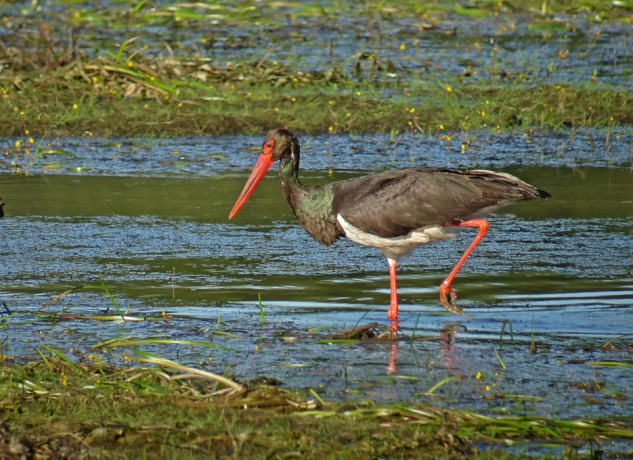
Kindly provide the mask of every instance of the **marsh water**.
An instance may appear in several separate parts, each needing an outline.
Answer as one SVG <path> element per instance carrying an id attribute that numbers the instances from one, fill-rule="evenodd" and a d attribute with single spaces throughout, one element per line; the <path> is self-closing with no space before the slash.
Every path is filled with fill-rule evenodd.
<path id="1" fill-rule="evenodd" d="M 39 27 L 44 23 L 49 24 L 52 36 L 64 43 L 70 35 L 78 51 L 90 56 L 103 55 L 104 50 L 116 50 L 133 36 L 143 55 L 192 56 L 223 65 L 238 62 L 259 62 L 264 55 L 271 62 L 298 67 L 306 71 L 337 65 L 356 66 L 357 78 L 364 79 L 362 60 L 378 59 L 385 72 L 371 77 L 390 82 L 421 82 L 436 90 L 438 82 L 453 82 L 457 75 L 468 75 L 462 85 L 490 82 L 571 84 L 600 83 L 617 90 L 630 90 L 632 83 L 629 60 L 631 55 L 630 21 L 602 21 L 599 13 L 590 13 L 594 7 L 577 9 L 578 15 L 516 13 L 513 5 L 478 5 L 461 6 L 429 4 L 402 10 L 381 6 L 377 9 L 363 2 L 349 2 L 314 4 L 267 2 L 206 5 L 202 3 L 176 4 L 158 1 L 148 5 L 110 5 L 106 8 L 86 5 L 81 7 L 53 0 L 45 2 L 19 1 L 6 6 L 7 17 L 0 25 L 0 37 L 7 47 L 37 49 L 39 34 L 34 27 L 23 27 L 23 23 Z M 70 26 L 66 23 L 68 14 L 85 23 L 85 27 Z M 350 57 L 362 57 L 349 62 Z"/>
<path id="2" fill-rule="evenodd" d="M 118 365 L 135 356 L 132 349 L 115 349 L 108 355 L 89 347 L 115 337 L 190 339 L 230 349 L 172 345 L 138 345 L 138 349 L 216 372 L 228 371 L 241 380 L 263 375 L 279 379 L 287 388 L 321 388 L 329 399 L 423 400 L 500 413 L 534 413 L 560 417 L 630 417 L 633 361 L 633 138 L 630 133 L 586 130 L 581 133 L 470 133 L 471 147 L 464 153 L 459 134 L 452 140 L 409 134 L 390 139 L 388 135 L 302 136 L 302 180 L 309 185 L 400 167 L 427 165 L 503 170 L 551 193 L 552 198 L 507 206 L 490 218 L 490 232 L 468 260 L 453 284 L 460 305 L 474 320 L 448 314 L 439 304 L 437 288 L 472 238 L 468 231 L 452 240 L 417 249 L 399 268 L 400 340 L 335 341 L 329 337 L 335 331 L 375 322 L 379 331 L 387 330 L 388 278 L 386 259 L 377 251 L 342 240 L 330 247 L 321 247 L 302 231 L 279 191 L 275 172 L 271 170 L 239 214 L 230 222 L 227 216 L 255 161 L 262 137 L 237 136 L 167 139 L 60 139 L 45 147 L 71 154 L 4 156 L 0 163 L 0 191 L 6 214 L 0 221 L 0 307 L 4 309 L 0 332 L 2 355 L 33 359 L 40 342 L 83 360 L 93 353 Z M 117 313 L 100 280 L 132 321 L 103 320 Z M 432 387 L 449 377 L 458 377 L 430 392 Z"/>

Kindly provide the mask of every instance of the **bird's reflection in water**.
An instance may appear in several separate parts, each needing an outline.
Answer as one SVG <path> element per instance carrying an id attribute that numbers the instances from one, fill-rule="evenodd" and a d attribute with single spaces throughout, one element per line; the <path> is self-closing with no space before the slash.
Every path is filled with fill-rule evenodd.
<path id="1" fill-rule="evenodd" d="M 450 351 L 455 341 L 455 335 L 459 332 L 464 332 L 468 329 L 460 322 L 448 322 L 442 326 L 440 333 L 440 349 L 443 351 Z"/>
<path id="2" fill-rule="evenodd" d="M 388 373 L 393 375 L 396 371 L 397 349 L 397 343 L 392 343 L 390 349 L 390 356 L 389 360 Z"/>
<path id="3" fill-rule="evenodd" d="M 462 332 L 466 332 L 467 328 L 460 322 L 448 322 L 442 326 L 439 337 L 430 340 L 436 340 L 440 342 L 440 349 L 446 356 L 446 360 L 450 363 L 452 363 L 453 359 L 450 355 L 456 341 L 455 338 L 457 333 Z M 390 346 L 388 370 L 388 374 L 395 374 L 397 370 L 397 349 L 398 343 L 394 342 Z M 390 334 L 393 339 L 398 340 L 398 328 L 397 321 L 392 321 L 390 324 Z"/>
<path id="4" fill-rule="evenodd" d="M 397 343 L 392 343 L 390 347 L 390 355 L 388 369 L 388 373 L 392 374 L 396 372 L 397 348 Z M 390 323 L 390 335 L 394 340 L 398 340 L 398 321 L 393 319 Z"/>

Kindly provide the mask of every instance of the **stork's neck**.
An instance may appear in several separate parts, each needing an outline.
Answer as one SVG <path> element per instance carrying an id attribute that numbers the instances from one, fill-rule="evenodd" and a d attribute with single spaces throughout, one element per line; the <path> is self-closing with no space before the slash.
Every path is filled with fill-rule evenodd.
<path id="1" fill-rule="evenodd" d="M 307 188 L 299 181 L 298 172 L 299 174 L 300 148 L 298 144 L 291 144 L 291 153 L 282 157 L 279 168 L 279 175 L 280 187 L 284 196 L 291 207 L 294 211 L 296 205 L 304 198 Z"/>

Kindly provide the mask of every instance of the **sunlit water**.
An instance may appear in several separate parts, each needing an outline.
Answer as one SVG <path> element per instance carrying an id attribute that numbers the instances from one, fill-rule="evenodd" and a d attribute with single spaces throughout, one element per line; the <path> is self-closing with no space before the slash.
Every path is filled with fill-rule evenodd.
<path id="1" fill-rule="evenodd" d="M 474 319 L 448 315 L 439 304 L 437 287 L 470 241 L 470 235 L 418 249 L 399 268 L 402 340 L 328 343 L 328 333 L 373 321 L 386 331 L 389 293 L 387 263 L 379 252 L 342 240 L 331 247 L 321 247 L 301 230 L 279 192 L 275 172 L 271 172 L 232 222 L 226 218 L 255 160 L 261 137 L 227 137 L 160 140 L 62 139 L 52 145 L 74 155 L 3 157 L 0 190 L 7 215 L 0 220 L 0 307 L 14 315 L 0 323 L 2 355 L 33 358 L 40 342 L 87 359 L 91 345 L 118 336 L 176 338 L 203 341 L 238 351 L 170 345 L 138 346 L 143 350 L 217 372 L 229 370 L 242 379 L 262 374 L 280 379 L 290 388 L 325 386 L 328 398 L 368 397 L 377 400 L 429 400 L 500 413 L 534 413 L 558 416 L 630 416 L 633 304 L 633 186 L 631 134 L 588 131 L 571 137 L 570 133 L 542 133 L 527 139 L 521 134 L 481 134 L 468 154 L 461 154 L 460 143 L 407 134 L 394 145 L 386 136 L 303 136 L 302 179 L 309 185 L 396 167 L 422 165 L 501 169 L 553 194 L 551 199 L 514 204 L 490 218 L 491 229 L 454 281 L 459 303 Z M 136 318 L 160 318 L 156 321 L 118 322 L 73 317 L 117 313 L 101 286 L 101 278 L 120 308 Z M 75 289 L 41 310 L 46 313 L 66 311 L 54 321 L 34 314 L 45 304 L 69 289 Z M 438 388 L 431 397 L 424 395 L 434 384 L 453 376 L 461 377 Z M 123 354 L 133 358 L 133 351 L 116 349 L 110 358 L 121 365 Z M 233 339 L 212 333 L 216 329 L 238 335 Z M 265 323 L 263 327 L 257 295 L 261 294 Z M 594 364 L 606 361 L 621 363 L 609 368 Z M 538 346 L 536 355 L 527 351 L 532 341 Z"/>

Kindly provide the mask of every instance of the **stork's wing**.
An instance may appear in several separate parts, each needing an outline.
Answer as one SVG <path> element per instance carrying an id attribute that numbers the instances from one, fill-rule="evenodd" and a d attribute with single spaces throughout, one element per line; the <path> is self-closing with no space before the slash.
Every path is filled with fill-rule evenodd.
<path id="1" fill-rule="evenodd" d="M 514 201 L 550 196 L 517 178 L 508 174 L 479 170 L 471 171 L 467 173 L 455 170 L 436 168 L 407 168 L 372 175 L 337 183 L 333 210 L 336 214 L 340 214 L 351 224 L 363 231 L 386 238 L 404 235 L 415 229 L 427 226 L 472 218 L 495 208 Z"/>

